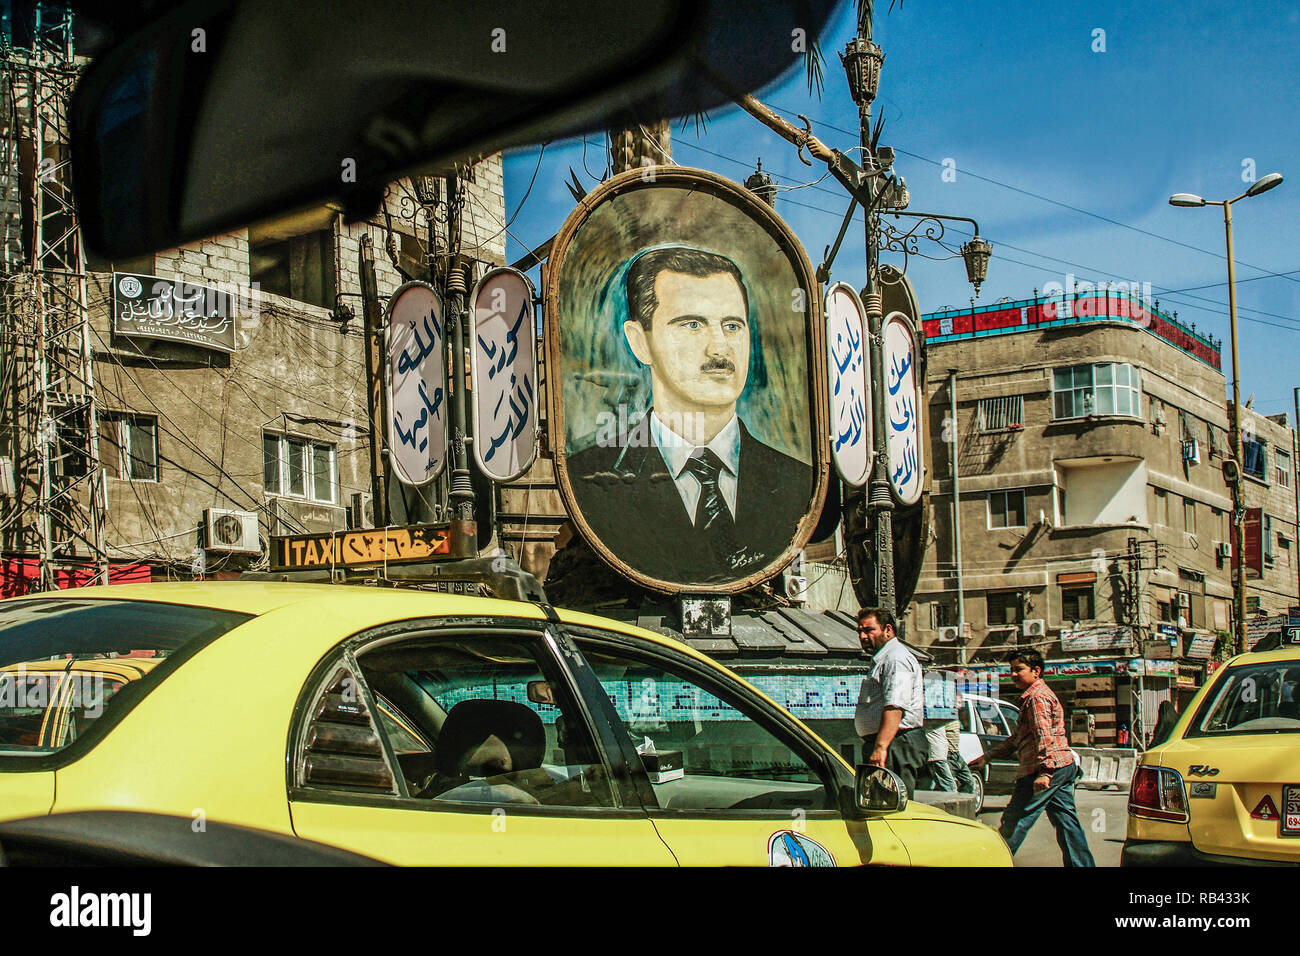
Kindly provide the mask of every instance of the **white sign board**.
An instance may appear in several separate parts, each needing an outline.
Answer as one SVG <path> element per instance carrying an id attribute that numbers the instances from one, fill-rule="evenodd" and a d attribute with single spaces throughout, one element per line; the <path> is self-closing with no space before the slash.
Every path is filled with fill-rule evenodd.
<path id="1" fill-rule="evenodd" d="M 407 485 L 421 485 L 437 477 L 445 465 L 447 454 L 446 337 L 442 316 L 442 304 L 433 288 L 424 282 L 408 282 L 395 292 L 389 303 L 386 326 L 386 342 L 388 365 L 388 432 L 389 461 L 398 480 Z"/>
<path id="2" fill-rule="evenodd" d="M 1125 626 L 1118 626 L 1073 630 L 1062 630 L 1060 637 L 1061 646 L 1064 651 L 1077 652 L 1127 648 L 1133 644 L 1132 628 Z"/>
<path id="3" fill-rule="evenodd" d="M 538 435 L 536 334 L 533 290 L 527 277 L 516 269 L 505 267 L 491 270 L 476 284 L 473 294 L 472 347 L 474 454 L 482 473 L 496 481 L 512 481 L 526 472 L 535 459 Z"/>
<path id="4" fill-rule="evenodd" d="M 899 504 L 908 505 L 916 503 L 921 496 L 924 460 L 921 444 L 921 423 L 922 405 L 916 369 L 917 354 L 916 339 L 909 321 L 902 312 L 893 312 L 885 318 L 883 338 L 883 368 L 886 391 L 884 398 L 888 456 L 887 467 L 891 487 Z"/>
<path id="5" fill-rule="evenodd" d="M 861 487 L 870 475 L 874 448 L 870 405 L 870 372 L 866 354 L 865 313 L 856 291 L 850 285 L 840 282 L 829 287 L 825 298 L 830 406 L 831 441 L 835 465 L 845 484 L 854 487 Z"/>

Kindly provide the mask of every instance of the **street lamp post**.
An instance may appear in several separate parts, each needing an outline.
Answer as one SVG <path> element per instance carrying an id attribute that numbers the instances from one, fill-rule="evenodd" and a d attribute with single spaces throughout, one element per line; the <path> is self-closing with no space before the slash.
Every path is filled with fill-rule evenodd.
<path id="1" fill-rule="evenodd" d="M 1246 621 L 1244 505 L 1244 494 L 1242 473 L 1243 449 L 1240 423 L 1241 415 L 1231 205 L 1239 200 L 1258 195 L 1282 183 L 1283 177 L 1277 173 L 1271 173 L 1256 181 L 1242 194 L 1232 199 L 1220 201 L 1207 200 L 1195 194 L 1177 193 L 1170 197 L 1169 204 L 1181 207 L 1222 206 L 1224 211 L 1229 300 L 1233 414 L 1231 420 L 1232 467 L 1224 470 L 1231 486 L 1234 508 L 1233 520 L 1237 559 L 1234 565 L 1234 598 L 1237 653 L 1245 653 L 1248 648 Z"/>

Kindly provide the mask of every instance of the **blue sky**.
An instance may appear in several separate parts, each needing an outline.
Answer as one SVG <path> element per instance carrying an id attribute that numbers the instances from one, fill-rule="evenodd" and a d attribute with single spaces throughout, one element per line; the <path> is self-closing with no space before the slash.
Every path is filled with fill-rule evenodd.
<path id="1" fill-rule="evenodd" d="M 1247 163 L 1257 176 L 1280 171 L 1289 181 L 1233 207 L 1242 393 L 1263 413 L 1293 412 L 1292 390 L 1300 381 L 1300 104 L 1300 12 L 1279 4 L 1210 2 L 1048 5 L 1020 2 L 991 5 L 905 1 L 901 7 L 877 2 L 876 38 L 887 54 L 874 113 L 886 115 L 882 143 L 893 146 L 911 194 L 911 210 L 972 216 L 995 249 L 978 304 L 1025 297 L 1072 272 L 1080 280 L 1149 282 L 1162 309 L 1223 340 L 1224 370 L 1230 370 L 1223 220 L 1220 208 L 1178 209 L 1166 203 L 1173 192 L 1194 192 L 1215 200 L 1243 193 Z M 510 262 L 555 233 L 574 205 L 565 185 L 571 167 L 589 190 L 605 170 L 603 135 L 582 139 L 548 145 L 539 168 L 537 148 L 511 151 L 504 162 Z M 673 159 L 743 181 L 759 157 L 783 188 L 815 182 L 825 167 L 803 167 L 788 144 L 735 107 L 715 112 L 702 135 L 673 123 Z M 789 118 L 804 112 L 820 140 L 843 150 L 857 144 L 857 116 L 836 55 L 854 31 L 852 3 L 843 3 L 821 39 L 827 57 L 825 90 L 818 100 L 799 70 L 759 95 Z M 801 239 L 815 265 L 833 239 L 848 200 L 829 177 L 816 185 L 781 190 L 776 209 Z M 960 258 L 937 262 L 914 259 L 907 267 L 924 311 L 968 306 L 971 293 Z M 861 214 L 838 253 L 833 278 L 861 285 L 865 274 Z M 944 159 L 955 162 L 956 180 L 942 180 Z M 1105 52 L 1094 52 L 1095 30 L 1104 30 Z"/>

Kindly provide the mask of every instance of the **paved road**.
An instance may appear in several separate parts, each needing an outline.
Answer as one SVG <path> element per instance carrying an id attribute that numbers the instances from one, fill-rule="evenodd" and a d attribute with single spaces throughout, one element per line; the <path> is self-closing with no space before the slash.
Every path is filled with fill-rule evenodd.
<path id="1" fill-rule="evenodd" d="M 1127 826 L 1127 791 L 1100 791 L 1077 789 L 1076 796 L 1080 821 L 1087 836 L 1091 851 L 1099 867 L 1118 867 Z M 1040 815 L 1014 858 L 1015 866 L 1063 866 L 1061 851 L 1057 843 L 1055 831 L 1045 813 Z M 1001 819 L 1001 811 L 1008 804 L 1009 796 L 988 796 L 978 820 L 996 829 Z"/>

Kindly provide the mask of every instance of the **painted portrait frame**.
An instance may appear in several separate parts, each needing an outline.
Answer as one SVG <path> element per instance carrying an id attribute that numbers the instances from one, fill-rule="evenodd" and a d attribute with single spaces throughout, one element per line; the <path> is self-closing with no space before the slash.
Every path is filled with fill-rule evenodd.
<path id="1" fill-rule="evenodd" d="M 605 181 L 580 200 L 555 237 L 546 270 L 544 338 L 549 445 L 560 495 L 575 530 L 611 568 L 636 584 L 660 593 L 731 594 L 748 589 L 779 574 L 795 551 L 807 544 L 820 516 L 832 467 L 829 442 L 825 331 L 822 310 L 822 290 L 806 252 L 791 228 L 763 201 L 737 183 L 707 171 L 676 166 L 661 166 L 630 170 Z M 566 261 L 585 225 L 607 204 L 647 189 L 674 189 L 686 196 L 699 194 L 727 206 L 767 235 L 788 266 L 795 284 L 787 303 L 802 289 L 803 297 L 801 344 L 806 375 L 799 379 L 800 404 L 806 401 L 806 420 L 799 423 L 805 429 L 811 482 L 809 501 L 787 546 L 760 567 L 728 581 L 701 583 L 652 576 L 628 562 L 635 555 L 620 555 L 606 543 L 588 521 L 570 475 L 568 446 L 570 421 L 565 399 L 565 383 L 571 374 L 564 346 L 565 330 L 576 320 L 563 314 L 561 304 Z M 690 235 L 674 234 L 639 236 L 637 242 L 629 242 L 630 255 L 622 261 L 625 265 L 659 245 L 696 247 Z M 708 251 L 738 257 L 737 251 L 712 245 Z M 798 323 L 779 330 L 791 336 Z M 741 393 L 742 400 L 750 389 L 748 380 Z M 756 329 L 762 343 L 763 329 Z"/>

